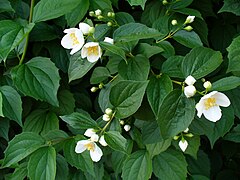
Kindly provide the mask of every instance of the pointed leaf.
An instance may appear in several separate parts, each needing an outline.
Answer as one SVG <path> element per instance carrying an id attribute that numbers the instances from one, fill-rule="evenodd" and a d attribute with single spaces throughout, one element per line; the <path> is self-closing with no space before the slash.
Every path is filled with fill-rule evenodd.
<path id="1" fill-rule="evenodd" d="M 126 147 L 127 143 L 127 140 L 117 131 L 109 131 L 104 134 L 104 138 L 108 145 L 113 149 L 117 151 L 120 151 L 124 153 L 127 153 L 127 148 L 126 150 L 127 146 Z"/>

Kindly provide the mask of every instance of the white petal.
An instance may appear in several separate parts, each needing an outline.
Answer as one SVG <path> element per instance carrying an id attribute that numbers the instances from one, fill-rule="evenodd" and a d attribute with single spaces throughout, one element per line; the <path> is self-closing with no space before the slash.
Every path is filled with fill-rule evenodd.
<path id="1" fill-rule="evenodd" d="M 94 143 L 95 147 L 94 150 L 90 150 L 90 154 L 91 158 L 94 162 L 98 162 L 101 158 L 101 157 L 103 154 L 102 150 Z"/>
<path id="2" fill-rule="evenodd" d="M 97 134 L 93 134 L 90 139 L 92 140 L 90 141 L 97 142 L 99 140 L 99 136 Z"/>
<path id="3" fill-rule="evenodd" d="M 179 142 L 179 146 L 184 153 L 185 151 L 186 150 L 188 146 L 188 142 L 185 140 L 182 141 L 181 139 Z"/>
<path id="4" fill-rule="evenodd" d="M 70 29 L 66 29 L 62 32 L 67 33 L 73 33 L 77 30 L 79 29 L 76 28 L 68 28 Z"/>
<path id="5" fill-rule="evenodd" d="M 82 23 L 79 23 L 79 28 L 82 32 L 85 36 L 86 35 L 89 34 L 89 30 L 90 26 L 88 24 L 84 23 L 80 22 Z"/>
<path id="6" fill-rule="evenodd" d="M 78 46 L 82 46 L 81 47 L 83 46 L 85 42 L 84 37 L 81 31 L 82 30 L 77 29 L 79 30 L 76 30 L 75 35 L 77 39 L 79 42 Z"/>
<path id="7" fill-rule="evenodd" d="M 203 96 L 201 99 L 206 99 L 210 98 L 216 94 L 217 93 L 219 93 L 217 91 L 213 91 Z"/>
<path id="8" fill-rule="evenodd" d="M 83 47 L 81 51 L 81 56 L 82 58 L 86 58 L 87 56 L 87 52 L 88 54 L 87 49 L 88 48 Z"/>
<path id="9" fill-rule="evenodd" d="M 220 120 L 220 119 L 222 115 L 221 110 L 219 106 L 214 106 L 212 107 L 207 110 L 205 110 L 204 108 L 203 113 L 206 119 L 208 119 L 210 121 L 215 122 L 219 120 Z"/>
<path id="10" fill-rule="evenodd" d="M 191 85 L 187 86 L 184 88 L 184 93 L 187 98 L 189 98 L 195 95 L 196 94 L 196 90 L 195 86 Z"/>
<path id="11" fill-rule="evenodd" d="M 96 62 L 99 58 L 98 54 L 97 56 L 95 55 L 89 55 L 91 56 L 87 56 L 87 60 L 92 63 Z"/>
<path id="12" fill-rule="evenodd" d="M 204 108 L 204 104 L 202 99 L 199 101 L 200 102 L 196 104 L 197 114 L 198 117 L 201 118 Z"/>
<path id="13" fill-rule="evenodd" d="M 99 142 L 102 146 L 107 146 L 108 145 L 105 140 L 104 137 L 104 135 L 100 137 Z"/>
<path id="14" fill-rule="evenodd" d="M 114 40 L 112 38 L 106 37 L 105 36 L 104 42 L 107 42 L 111 44 L 114 44 Z"/>
<path id="15" fill-rule="evenodd" d="M 96 134 L 95 130 L 92 128 L 90 128 L 86 130 L 84 134 L 85 136 L 90 137 L 95 134 Z"/>
<path id="16" fill-rule="evenodd" d="M 188 85 L 193 85 L 196 81 L 196 80 L 193 76 L 189 75 L 185 80 L 185 83 Z"/>
<path id="17" fill-rule="evenodd" d="M 76 146 L 75 149 L 76 154 L 77 153 L 81 153 L 86 150 L 85 144 L 89 143 L 89 140 L 81 140 L 79 141 L 78 141 Z"/>
<path id="18" fill-rule="evenodd" d="M 61 41 L 61 45 L 66 49 L 72 49 L 73 47 L 73 42 L 71 36 L 70 38 L 70 34 L 66 34 L 62 39 Z"/>
<path id="19" fill-rule="evenodd" d="M 70 52 L 71 55 L 75 54 L 77 52 L 81 49 L 82 46 L 77 46 L 73 48 Z"/>
<path id="20" fill-rule="evenodd" d="M 228 97 L 224 94 L 219 92 L 217 92 L 213 97 L 217 98 L 216 99 L 216 104 L 220 106 L 227 107 L 230 105 L 230 101 Z"/>

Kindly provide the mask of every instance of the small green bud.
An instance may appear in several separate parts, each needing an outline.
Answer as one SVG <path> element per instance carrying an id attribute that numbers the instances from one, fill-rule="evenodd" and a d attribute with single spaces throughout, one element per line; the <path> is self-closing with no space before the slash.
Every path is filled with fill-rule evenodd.
<path id="1" fill-rule="evenodd" d="M 206 83 L 205 81 L 203 85 L 205 89 L 211 89 L 212 85 L 210 81 L 206 81 Z"/>
<path id="2" fill-rule="evenodd" d="M 96 17 L 99 19 L 100 20 L 104 18 L 104 17 L 100 15 Z"/>
<path id="3" fill-rule="evenodd" d="M 112 19 L 113 18 L 115 17 L 115 13 L 113 11 L 111 14 Z"/>
<path id="4" fill-rule="evenodd" d="M 168 4 L 168 1 L 167 0 L 163 0 L 162 3 L 164 5 Z"/>
<path id="5" fill-rule="evenodd" d="M 171 24 L 174 26 L 178 24 L 177 19 L 176 21 L 175 19 L 171 21 Z"/>
<path id="6" fill-rule="evenodd" d="M 112 22 L 109 21 L 107 24 L 107 26 L 111 27 L 112 26 Z"/>
<path id="7" fill-rule="evenodd" d="M 192 133 L 187 133 L 189 134 L 185 134 L 185 136 L 190 138 L 194 136 Z"/>
<path id="8" fill-rule="evenodd" d="M 112 115 L 113 111 L 111 108 L 107 108 L 105 111 L 105 114 L 110 115 Z"/>
<path id="9" fill-rule="evenodd" d="M 184 30 L 189 31 L 189 32 L 193 30 L 194 29 L 190 26 L 186 26 L 184 29 Z"/>
<path id="10" fill-rule="evenodd" d="M 122 120 L 120 120 L 120 124 L 123 125 L 126 123 Z"/>
<path id="11" fill-rule="evenodd" d="M 96 16 L 100 16 L 102 13 L 103 12 L 99 9 L 98 8 L 95 12 Z"/>
<path id="12" fill-rule="evenodd" d="M 104 84 L 102 83 L 99 84 L 99 89 L 102 89 L 104 86 Z"/>
<path id="13" fill-rule="evenodd" d="M 94 87 L 92 87 L 91 90 L 91 92 L 95 92 L 100 88 Z"/>
<path id="14" fill-rule="evenodd" d="M 95 28 L 94 27 L 90 27 L 89 29 L 89 33 L 92 34 L 95 32 Z"/>
<path id="15" fill-rule="evenodd" d="M 108 12 L 107 15 L 108 17 L 112 17 L 112 12 Z"/>
<path id="16" fill-rule="evenodd" d="M 93 17 L 95 14 L 93 11 L 90 11 L 89 14 L 89 16 Z"/>
<path id="17" fill-rule="evenodd" d="M 174 136 L 173 138 L 174 140 L 178 140 L 179 136 Z"/>

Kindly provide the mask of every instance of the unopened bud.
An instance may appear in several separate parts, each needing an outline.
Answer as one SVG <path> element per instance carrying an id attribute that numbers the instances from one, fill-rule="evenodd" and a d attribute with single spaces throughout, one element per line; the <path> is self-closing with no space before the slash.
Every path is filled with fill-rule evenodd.
<path id="1" fill-rule="evenodd" d="M 194 136 L 192 133 L 187 133 L 189 134 L 185 134 L 185 136 L 190 138 Z"/>
<path id="2" fill-rule="evenodd" d="M 105 121 L 109 121 L 111 118 L 109 115 L 105 114 L 104 114 L 102 119 Z"/>
<path id="3" fill-rule="evenodd" d="M 97 18 L 100 20 L 104 18 L 103 16 L 99 15 Z"/>
<path id="4" fill-rule="evenodd" d="M 89 14 L 89 16 L 93 17 L 95 14 L 93 11 L 90 11 Z"/>
<path id="5" fill-rule="evenodd" d="M 120 120 L 120 124 L 123 125 L 126 123 L 122 120 Z"/>
<path id="6" fill-rule="evenodd" d="M 95 28 L 94 27 L 90 27 L 89 29 L 89 33 L 92 34 L 95 32 Z"/>
<path id="7" fill-rule="evenodd" d="M 179 146 L 184 153 L 185 151 L 186 150 L 188 146 L 188 142 L 184 139 L 183 139 L 179 141 Z"/>
<path id="8" fill-rule="evenodd" d="M 176 21 L 175 19 L 171 21 L 171 23 L 173 26 L 177 25 L 178 21 L 177 23 L 177 19 Z"/>
<path id="9" fill-rule="evenodd" d="M 111 14 L 112 19 L 113 18 L 115 17 L 115 13 L 113 11 Z"/>
<path id="10" fill-rule="evenodd" d="M 100 88 L 94 87 L 92 87 L 91 90 L 91 92 L 95 92 Z"/>
<path id="11" fill-rule="evenodd" d="M 184 131 L 184 133 L 188 133 L 189 129 L 190 128 L 186 128 Z"/>
<path id="12" fill-rule="evenodd" d="M 164 5 L 168 4 L 168 1 L 167 0 L 163 0 L 162 3 Z"/>
<path id="13" fill-rule="evenodd" d="M 97 16 L 100 16 L 102 12 L 100 9 L 97 9 L 95 12 L 96 17 Z"/>
<path id="14" fill-rule="evenodd" d="M 174 136 L 173 138 L 174 140 L 178 140 L 179 136 Z"/>
<path id="15" fill-rule="evenodd" d="M 206 81 L 206 83 L 205 81 L 203 85 L 205 89 L 211 89 L 212 85 L 210 81 Z"/>
<path id="16" fill-rule="evenodd" d="M 105 114 L 110 115 L 112 115 L 113 112 L 111 108 L 107 108 L 105 111 Z"/>
<path id="17" fill-rule="evenodd" d="M 112 26 L 112 22 L 109 21 L 107 24 L 107 26 L 111 27 Z"/>
<path id="18" fill-rule="evenodd" d="M 189 31 L 189 32 L 193 30 L 192 26 L 186 26 L 184 29 L 184 30 Z"/>
<path id="19" fill-rule="evenodd" d="M 108 17 L 112 17 L 112 12 L 108 12 L 107 15 Z"/>
<path id="20" fill-rule="evenodd" d="M 193 76 L 189 75 L 185 80 L 184 82 L 188 85 L 193 85 L 196 81 L 196 80 Z"/>
<path id="21" fill-rule="evenodd" d="M 128 132 L 131 128 L 131 126 L 129 125 L 125 125 L 124 128 L 124 130 Z"/>
<path id="22" fill-rule="evenodd" d="M 188 16 L 185 21 L 184 24 L 188 24 L 193 22 L 195 18 L 195 16 Z"/>
<path id="23" fill-rule="evenodd" d="M 104 86 L 104 84 L 102 83 L 99 84 L 99 89 L 102 89 Z"/>
<path id="24" fill-rule="evenodd" d="M 195 95 L 196 94 L 196 90 L 195 86 L 191 85 L 190 86 L 186 86 L 184 89 L 184 93 L 187 98 L 189 98 Z"/>

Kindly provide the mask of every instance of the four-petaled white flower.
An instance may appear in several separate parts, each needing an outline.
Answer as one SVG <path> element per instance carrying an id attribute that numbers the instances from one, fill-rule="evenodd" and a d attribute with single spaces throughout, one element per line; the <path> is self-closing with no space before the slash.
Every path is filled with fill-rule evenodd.
<path id="1" fill-rule="evenodd" d="M 98 162 L 101 158 L 103 154 L 102 150 L 98 147 L 96 143 L 90 140 L 81 140 L 79 141 L 78 141 L 76 146 L 75 148 L 75 152 L 77 153 L 81 153 L 85 151 L 85 150 L 89 150 L 90 151 L 90 155 L 91 159 L 95 162 Z"/>
<path id="2" fill-rule="evenodd" d="M 196 105 L 197 112 L 197 116 L 200 118 L 203 113 L 205 117 L 207 120 L 214 122 L 219 121 L 222 115 L 221 110 L 219 106 L 227 107 L 230 105 L 230 101 L 226 95 L 222 93 L 215 91 L 213 91 L 208 94 L 204 95 Z"/>
<path id="3" fill-rule="evenodd" d="M 111 43 L 109 44 L 114 44 L 114 40 L 112 38 L 106 37 L 105 36 L 104 42 Z"/>
<path id="4" fill-rule="evenodd" d="M 80 24 L 79 22 L 79 28 L 82 32 L 84 35 L 88 35 L 89 33 L 89 29 L 92 27 L 86 23 L 81 22 Z"/>
<path id="5" fill-rule="evenodd" d="M 189 86 L 194 84 L 196 81 L 196 80 L 193 76 L 189 75 L 185 80 L 184 82 L 188 85 L 189 85 Z"/>
<path id="6" fill-rule="evenodd" d="M 96 62 L 102 55 L 102 52 L 101 47 L 100 47 L 98 42 L 89 42 L 85 44 L 82 48 L 81 52 L 81 56 L 82 58 L 86 58 L 87 56 L 87 60 L 92 63 Z"/>
<path id="7" fill-rule="evenodd" d="M 72 28 L 68 29 L 65 29 L 64 32 L 65 33 L 67 34 L 62 38 L 61 43 L 62 46 L 67 49 L 72 49 L 70 53 L 72 55 L 81 49 L 84 44 L 85 40 L 84 39 L 83 34 L 81 30 L 77 28 Z"/>
<path id="8" fill-rule="evenodd" d="M 186 150 L 188 146 L 188 142 L 184 139 L 183 139 L 179 141 L 179 144 L 178 144 L 182 151 L 185 152 L 185 150 Z"/>

